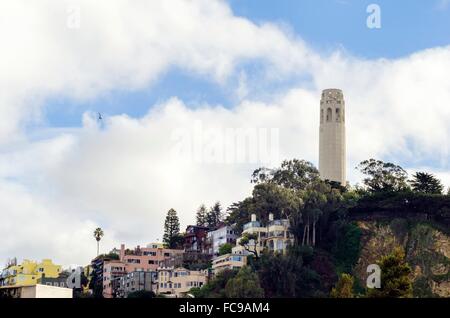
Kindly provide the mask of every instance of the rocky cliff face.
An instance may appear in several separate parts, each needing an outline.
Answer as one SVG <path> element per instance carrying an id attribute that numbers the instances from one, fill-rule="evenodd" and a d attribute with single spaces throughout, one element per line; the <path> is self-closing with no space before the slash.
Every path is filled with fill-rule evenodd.
<path id="1" fill-rule="evenodd" d="M 362 231 L 360 256 L 357 264 L 354 270 L 354 274 L 364 286 L 367 276 L 366 269 L 369 264 L 376 264 L 380 258 L 392 252 L 396 246 L 400 246 L 405 250 L 406 260 L 412 269 L 411 277 L 413 281 L 414 296 L 419 297 L 450 297 L 450 236 L 432 226 L 424 222 L 410 221 L 403 219 L 395 219 L 390 222 L 359 221 L 358 226 Z"/>

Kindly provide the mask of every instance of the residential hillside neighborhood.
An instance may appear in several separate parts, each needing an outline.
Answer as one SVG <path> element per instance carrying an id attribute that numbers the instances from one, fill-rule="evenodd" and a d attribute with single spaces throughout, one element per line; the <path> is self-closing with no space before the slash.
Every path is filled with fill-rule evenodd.
<path id="1" fill-rule="evenodd" d="M 195 225 L 189 225 L 182 237 L 182 245 L 178 248 L 169 248 L 167 244 L 155 243 L 129 248 L 122 244 L 108 253 L 96 256 L 88 266 L 63 270 L 61 265 L 56 265 L 49 259 L 45 259 L 40 262 L 25 260 L 20 264 L 15 260 L 11 260 L 0 276 L 0 288 L 11 297 L 19 297 L 27 288 L 39 286 L 44 289 L 52 287 L 49 292 L 52 297 L 81 297 L 126 298 L 138 292 L 148 292 L 166 297 L 190 297 L 189 293 L 192 288 L 200 288 L 219 273 L 225 270 L 238 270 L 247 265 L 247 257 L 258 255 L 264 250 L 280 253 L 286 253 L 288 247 L 293 244 L 293 237 L 289 230 L 289 219 L 275 219 L 272 213 L 267 220 L 257 220 L 256 214 L 252 214 L 248 223 L 244 224 L 242 233 L 238 236 L 235 226 L 222 223 L 214 227 Z M 246 244 L 240 244 L 244 239 Z M 71 292 L 67 293 L 68 288 Z"/>

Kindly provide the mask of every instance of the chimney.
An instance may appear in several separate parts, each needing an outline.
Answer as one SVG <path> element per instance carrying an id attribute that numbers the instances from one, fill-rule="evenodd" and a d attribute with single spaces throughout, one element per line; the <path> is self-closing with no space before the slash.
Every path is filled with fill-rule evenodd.
<path id="1" fill-rule="evenodd" d="M 251 222 L 255 222 L 256 220 L 256 214 L 252 214 L 251 217 Z"/>
<path id="2" fill-rule="evenodd" d="M 269 216 L 269 220 L 270 222 L 274 220 L 274 216 L 273 213 L 270 213 Z"/>

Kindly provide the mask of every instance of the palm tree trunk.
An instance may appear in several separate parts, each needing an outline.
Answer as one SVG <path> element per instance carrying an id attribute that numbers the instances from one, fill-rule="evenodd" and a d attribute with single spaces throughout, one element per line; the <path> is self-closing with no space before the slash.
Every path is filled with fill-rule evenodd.
<path id="1" fill-rule="evenodd" d="M 97 241 L 97 257 L 99 254 L 99 241 Z"/>

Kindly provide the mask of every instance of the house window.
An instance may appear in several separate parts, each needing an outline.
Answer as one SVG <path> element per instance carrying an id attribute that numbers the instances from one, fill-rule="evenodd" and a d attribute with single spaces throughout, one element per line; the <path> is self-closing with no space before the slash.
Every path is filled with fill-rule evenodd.
<path id="1" fill-rule="evenodd" d="M 321 123 L 325 122 L 324 121 L 324 111 L 325 110 L 321 109 L 320 120 Z"/>
<path id="2" fill-rule="evenodd" d="M 336 108 L 336 122 L 339 122 L 341 117 L 340 108 Z"/>

